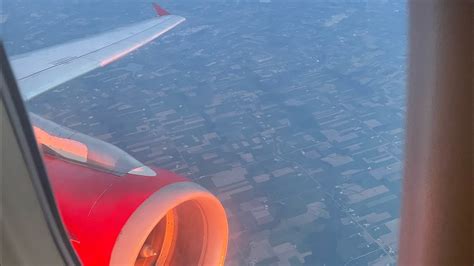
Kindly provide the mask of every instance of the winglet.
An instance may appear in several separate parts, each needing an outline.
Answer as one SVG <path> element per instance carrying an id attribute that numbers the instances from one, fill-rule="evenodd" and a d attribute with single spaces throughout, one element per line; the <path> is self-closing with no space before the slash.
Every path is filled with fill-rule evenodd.
<path id="1" fill-rule="evenodd" d="M 170 14 L 169 12 L 164 9 L 156 3 L 153 3 L 153 6 L 155 10 L 159 17 L 160 16 L 165 16 Z"/>

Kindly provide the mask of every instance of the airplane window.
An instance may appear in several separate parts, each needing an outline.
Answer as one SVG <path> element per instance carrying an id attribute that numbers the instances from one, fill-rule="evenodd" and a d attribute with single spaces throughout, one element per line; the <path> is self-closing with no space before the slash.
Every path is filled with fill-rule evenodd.
<path id="1" fill-rule="evenodd" d="M 26 104 L 63 220 L 69 232 L 72 244 L 84 264 L 104 264 L 124 262 L 137 265 L 167 264 L 180 265 L 213 264 L 242 265 L 391 265 L 397 263 L 404 133 L 407 26 L 406 1 L 282 1 L 274 0 L 224 1 L 160 1 L 152 5 L 147 1 L 69 1 L 45 0 L 40 2 L 24 1 L 5 1 L 0 16 L 2 38 Z"/>

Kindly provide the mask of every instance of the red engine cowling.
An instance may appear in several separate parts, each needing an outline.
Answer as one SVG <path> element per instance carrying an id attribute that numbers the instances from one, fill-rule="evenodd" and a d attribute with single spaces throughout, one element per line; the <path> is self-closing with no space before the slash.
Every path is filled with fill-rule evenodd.
<path id="1" fill-rule="evenodd" d="M 155 168 L 156 176 L 148 176 L 129 174 L 119 176 L 51 156 L 45 155 L 44 160 L 60 213 L 71 238 L 71 242 L 84 265 L 177 265 L 222 265 L 225 259 L 228 235 L 228 226 L 225 212 L 219 200 L 206 190 L 198 185 L 169 171 Z"/>

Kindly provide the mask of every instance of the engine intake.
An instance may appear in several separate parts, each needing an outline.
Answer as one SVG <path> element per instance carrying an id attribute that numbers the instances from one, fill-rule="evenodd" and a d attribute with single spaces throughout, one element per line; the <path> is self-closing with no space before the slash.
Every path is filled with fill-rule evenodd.
<path id="1" fill-rule="evenodd" d="M 153 194 L 137 208 L 124 225 L 115 243 L 111 256 L 110 265 L 223 265 L 227 249 L 228 227 L 225 211 L 218 199 L 202 187 L 192 182 L 178 182 L 166 186 Z"/>

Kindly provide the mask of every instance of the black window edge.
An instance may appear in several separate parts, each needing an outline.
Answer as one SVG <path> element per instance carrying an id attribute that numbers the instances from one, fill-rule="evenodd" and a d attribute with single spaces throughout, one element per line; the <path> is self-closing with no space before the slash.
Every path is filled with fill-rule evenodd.
<path id="1" fill-rule="evenodd" d="M 35 190 L 41 207 L 53 239 L 64 261 L 68 265 L 82 265 L 70 242 L 68 234 L 65 228 L 56 203 L 43 162 L 25 106 L 9 62 L 2 40 L 0 40 L 0 58 L 1 70 L 5 84 L 2 84 L 0 94 L 5 106 L 6 111 L 11 121 L 13 129 L 29 171 L 32 181 Z"/>

